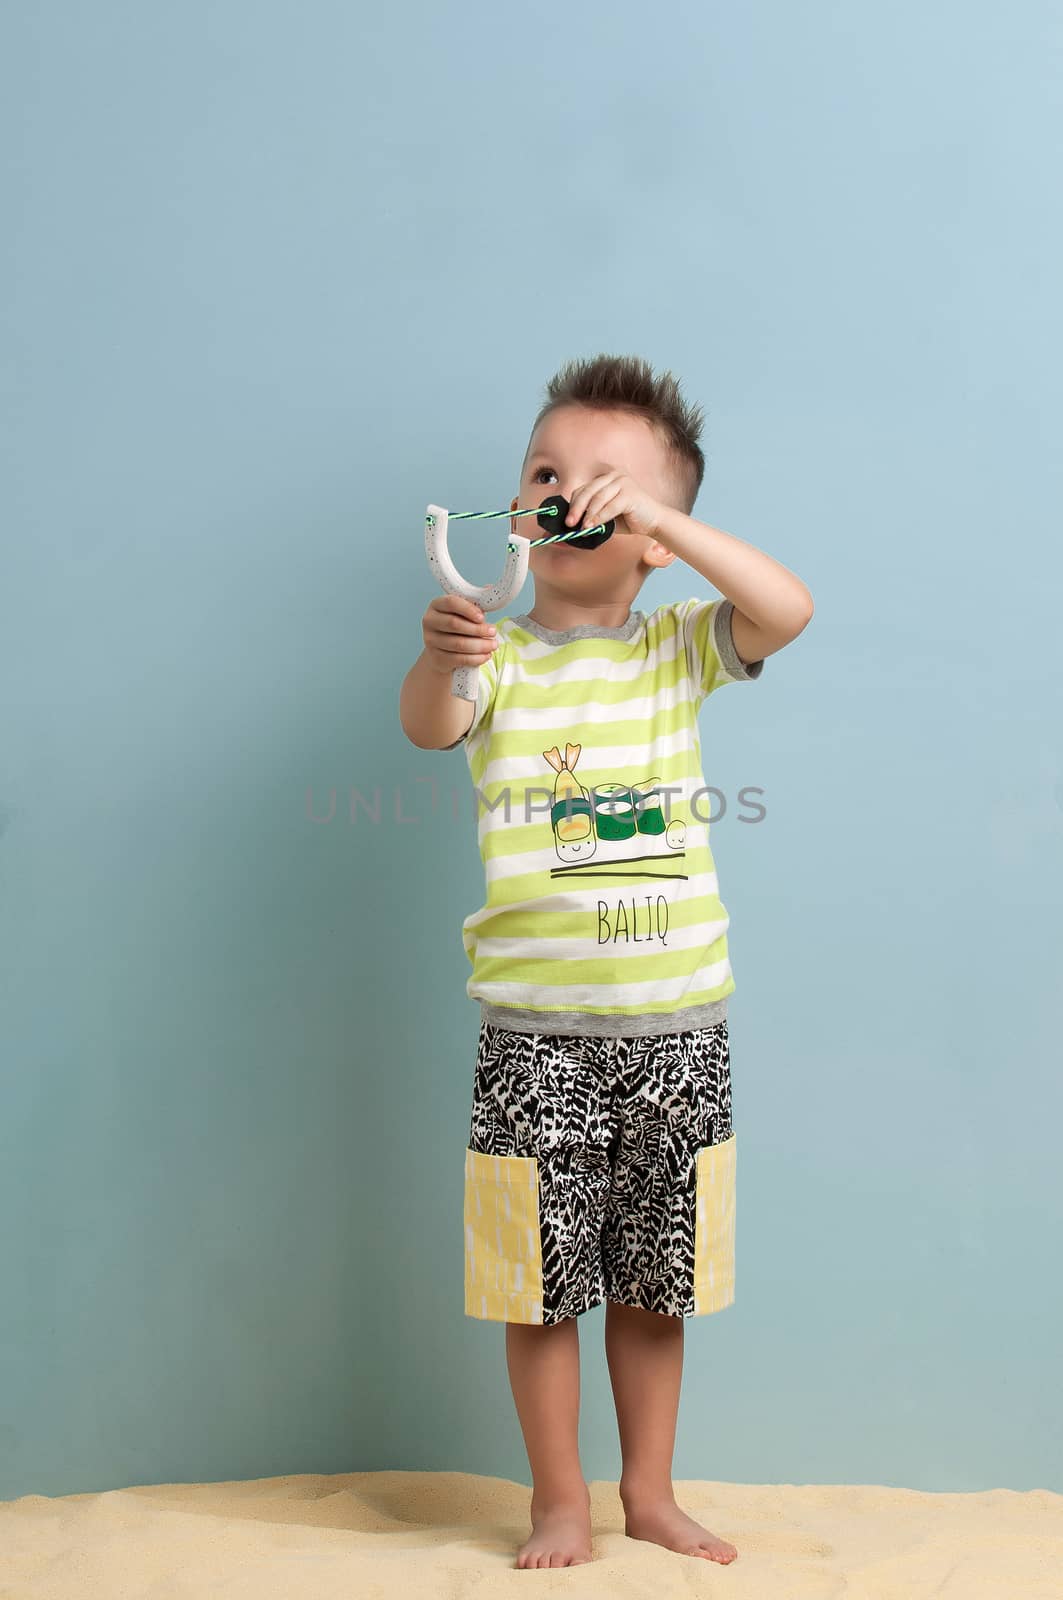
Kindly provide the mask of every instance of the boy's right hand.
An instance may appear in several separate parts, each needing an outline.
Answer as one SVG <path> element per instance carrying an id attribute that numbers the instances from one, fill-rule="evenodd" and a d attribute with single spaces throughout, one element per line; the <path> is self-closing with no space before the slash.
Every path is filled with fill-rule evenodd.
<path id="1" fill-rule="evenodd" d="M 425 612 L 422 623 L 425 650 L 432 668 L 441 673 L 450 673 L 458 666 L 478 666 L 490 658 L 498 643 L 496 629 L 485 620 L 484 611 L 475 603 L 455 594 L 446 594 L 432 599 Z"/>

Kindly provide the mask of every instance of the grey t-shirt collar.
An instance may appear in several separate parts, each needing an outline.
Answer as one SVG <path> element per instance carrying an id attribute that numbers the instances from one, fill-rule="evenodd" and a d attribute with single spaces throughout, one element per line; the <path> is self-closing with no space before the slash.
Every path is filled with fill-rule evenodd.
<path id="1" fill-rule="evenodd" d="M 530 632 L 544 643 L 560 645 L 584 638 L 597 637 L 627 641 L 634 637 L 645 620 L 644 612 L 637 610 L 632 612 L 625 623 L 616 627 L 608 627 L 595 623 L 578 624 L 564 630 L 551 630 L 524 614 L 511 618 L 512 623 Z"/>

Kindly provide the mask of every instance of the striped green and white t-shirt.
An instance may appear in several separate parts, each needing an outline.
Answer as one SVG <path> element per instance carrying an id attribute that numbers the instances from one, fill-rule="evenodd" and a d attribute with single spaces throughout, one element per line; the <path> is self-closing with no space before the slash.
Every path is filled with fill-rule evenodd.
<path id="1" fill-rule="evenodd" d="M 654 1035 L 708 1026 L 726 1016 L 725 997 L 735 989 L 726 937 L 729 917 L 721 900 L 708 834 L 711 799 L 703 776 L 697 713 L 706 696 L 725 683 L 759 679 L 764 661 L 743 665 L 731 635 L 732 601 L 723 598 L 662 604 L 648 616 L 635 610 L 619 628 L 584 623 L 563 631 L 549 630 L 525 615 L 498 620 L 496 651 L 480 668 L 475 717 L 463 741 L 474 786 L 479 845 L 485 868 L 486 903 L 463 920 L 463 944 L 473 968 L 466 989 L 488 1023 L 520 1031 L 616 1036 Z"/>

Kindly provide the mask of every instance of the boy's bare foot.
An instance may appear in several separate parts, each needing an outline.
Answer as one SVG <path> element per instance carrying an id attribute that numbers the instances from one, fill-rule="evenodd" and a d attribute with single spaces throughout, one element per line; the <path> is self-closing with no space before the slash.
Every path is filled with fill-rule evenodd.
<path id="1" fill-rule="evenodd" d="M 658 1543 L 676 1552 L 713 1560 L 721 1564 L 728 1564 L 737 1557 L 738 1552 L 735 1546 L 715 1535 L 681 1510 L 673 1498 L 638 1501 L 629 1498 L 624 1501 L 625 1517 L 625 1533 L 629 1537 Z"/>
<path id="2" fill-rule="evenodd" d="M 591 1561 L 590 1492 L 585 1498 L 563 1501 L 544 1506 L 537 1504 L 533 1496 L 531 1511 L 532 1534 L 519 1550 L 516 1563 L 517 1568 L 546 1568 L 580 1564 Z"/>

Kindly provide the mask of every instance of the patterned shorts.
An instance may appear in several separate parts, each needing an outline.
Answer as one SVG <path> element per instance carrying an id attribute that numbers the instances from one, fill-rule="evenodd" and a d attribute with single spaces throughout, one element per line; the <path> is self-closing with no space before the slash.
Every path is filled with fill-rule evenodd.
<path id="1" fill-rule="evenodd" d="M 682 1318 L 720 1310 L 734 1301 L 735 1139 L 731 1123 L 731 1083 L 727 1021 L 685 1032 L 643 1037 L 615 1038 L 517 1032 L 481 1021 L 464 1183 L 465 1314 L 485 1320 L 549 1324 L 579 1315 L 606 1299 Z"/>

